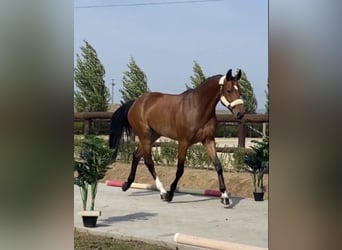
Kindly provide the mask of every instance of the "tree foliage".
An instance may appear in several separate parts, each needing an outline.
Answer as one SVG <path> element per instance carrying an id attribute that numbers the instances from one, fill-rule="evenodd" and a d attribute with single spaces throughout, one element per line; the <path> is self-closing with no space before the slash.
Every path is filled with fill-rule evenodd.
<path id="1" fill-rule="evenodd" d="M 81 55 L 77 54 L 77 66 L 74 71 L 74 78 L 77 89 L 75 90 L 74 97 L 75 97 L 74 102 L 75 107 L 78 112 L 89 111 L 107 111 L 110 97 L 109 91 L 105 84 L 104 78 L 105 70 L 97 55 L 96 50 L 85 40 L 85 45 L 81 47 Z"/>
<path id="2" fill-rule="evenodd" d="M 240 88 L 241 92 L 242 99 L 243 99 L 246 112 L 247 113 L 255 113 L 256 111 L 257 106 L 257 102 L 256 98 L 254 94 L 253 88 L 247 77 L 246 73 L 242 70 L 241 69 L 242 73 L 241 78 L 239 81 Z"/>
<path id="3" fill-rule="evenodd" d="M 206 78 L 202 70 L 200 65 L 194 60 L 194 64 L 193 69 L 194 75 L 192 76 L 190 76 L 191 84 L 191 86 L 190 86 L 186 84 L 186 88 L 189 89 L 193 89 L 200 85 Z"/>
<path id="4" fill-rule="evenodd" d="M 150 88 L 149 90 L 147 83 L 147 78 L 145 74 L 139 67 L 136 63 L 133 57 L 132 56 L 128 65 L 128 70 L 124 72 L 124 75 L 122 79 L 123 87 L 123 88 L 119 90 L 122 94 L 122 98 L 121 103 L 124 103 L 128 101 L 137 99 L 137 98 L 146 93 L 150 92 Z"/>

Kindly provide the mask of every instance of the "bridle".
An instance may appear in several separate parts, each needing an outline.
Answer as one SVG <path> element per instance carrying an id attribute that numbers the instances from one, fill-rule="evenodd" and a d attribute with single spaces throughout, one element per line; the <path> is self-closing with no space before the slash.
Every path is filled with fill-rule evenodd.
<path id="1" fill-rule="evenodd" d="M 222 93 L 222 88 L 224 84 L 226 77 L 224 74 L 220 79 L 219 81 L 220 89 L 220 99 L 221 103 L 225 106 L 230 110 L 232 111 L 232 110 L 235 106 L 240 104 L 244 104 L 243 100 L 240 98 L 235 100 L 231 102 L 228 101 Z M 236 89 L 238 88 L 235 84 L 234 87 Z"/>

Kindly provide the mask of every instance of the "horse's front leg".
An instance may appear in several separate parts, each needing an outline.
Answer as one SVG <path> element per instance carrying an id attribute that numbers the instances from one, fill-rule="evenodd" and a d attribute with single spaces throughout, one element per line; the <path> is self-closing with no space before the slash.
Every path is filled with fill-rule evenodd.
<path id="1" fill-rule="evenodd" d="M 208 140 L 203 143 L 209 156 L 212 160 L 215 168 L 218 175 L 219 187 L 221 194 L 221 203 L 225 206 L 229 206 L 233 203 L 232 202 L 226 190 L 226 188 L 223 175 L 223 171 L 222 166 L 218 158 L 215 146 L 215 141 L 213 140 Z"/>
<path id="2" fill-rule="evenodd" d="M 178 147 L 178 159 L 176 175 L 174 180 L 170 187 L 170 191 L 167 192 L 165 196 L 165 201 L 172 201 L 174 194 L 175 191 L 179 180 L 182 176 L 184 172 L 184 165 L 186 154 L 188 148 L 188 144 L 186 143 L 179 142 Z"/>

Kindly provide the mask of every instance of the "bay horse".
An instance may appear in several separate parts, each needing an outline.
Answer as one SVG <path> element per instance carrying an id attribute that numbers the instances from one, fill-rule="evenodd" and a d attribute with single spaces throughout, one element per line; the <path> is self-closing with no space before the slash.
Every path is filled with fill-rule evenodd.
<path id="1" fill-rule="evenodd" d="M 160 191 L 161 198 L 165 201 L 172 201 L 178 182 L 184 171 L 184 166 L 187 150 L 191 145 L 201 142 L 204 146 L 214 165 L 218 175 L 219 187 L 221 194 L 221 203 L 225 206 L 229 206 L 231 202 L 225 186 L 222 167 L 216 152 L 215 143 L 215 131 L 217 122 L 215 112 L 215 107 L 219 101 L 231 111 L 237 119 L 241 120 L 245 112 L 243 101 L 240 97 L 240 91 L 238 82 L 241 77 L 241 69 L 234 77 L 230 68 L 225 75 L 216 75 L 208 78 L 194 89 L 190 89 L 178 95 L 168 94 L 156 92 L 147 93 L 135 100 L 125 103 L 114 112 L 111 119 L 111 129 L 109 139 L 109 145 L 114 151 L 113 158 L 116 158 L 121 139 L 124 132 L 129 135 L 132 130 L 139 139 L 138 145 L 133 154 L 133 158 L 131 166 L 131 170 L 127 180 L 122 186 L 122 190 L 126 191 L 134 181 L 138 163 L 142 157 L 156 184 L 157 189 Z M 175 178 L 170 187 L 170 191 L 166 191 L 156 173 L 151 154 L 151 149 L 154 142 L 161 136 L 164 136 L 178 141 L 178 158 L 177 169 Z"/>

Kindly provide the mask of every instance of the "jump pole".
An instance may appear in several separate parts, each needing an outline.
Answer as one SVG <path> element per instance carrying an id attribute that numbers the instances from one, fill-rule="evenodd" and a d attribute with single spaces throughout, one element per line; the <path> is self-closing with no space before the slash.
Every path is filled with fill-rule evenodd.
<path id="1" fill-rule="evenodd" d="M 200 237 L 189 235 L 177 233 L 174 236 L 174 241 L 181 244 L 194 246 L 196 247 L 200 247 L 208 249 L 223 250 L 265 250 L 268 248 L 262 248 L 254 246 L 246 245 L 237 243 L 222 241 L 216 240 Z"/>
<path id="2" fill-rule="evenodd" d="M 134 183 L 134 181 L 131 185 L 131 188 L 140 189 L 154 190 L 158 190 L 155 185 L 139 183 Z M 109 186 L 122 187 L 124 181 L 112 180 L 106 180 L 106 185 Z"/>
<path id="3" fill-rule="evenodd" d="M 217 190 L 206 189 L 204 190 L 198 189 L 186 188 L 178 187 L 175 192 L 182 193 L 199 195 L 212 196 L 219 197 L 221 196 L 221 192 Z M 155 185 L 148 184 L 138 183 L 133 182 L 131 185 L 131 188 L 142 189 L 144 189 L 158 191 L 158 190 Z M 122 187 L 124 181 L 116 180 L 106 180 L 106 185 L 109 186 Z"/>

